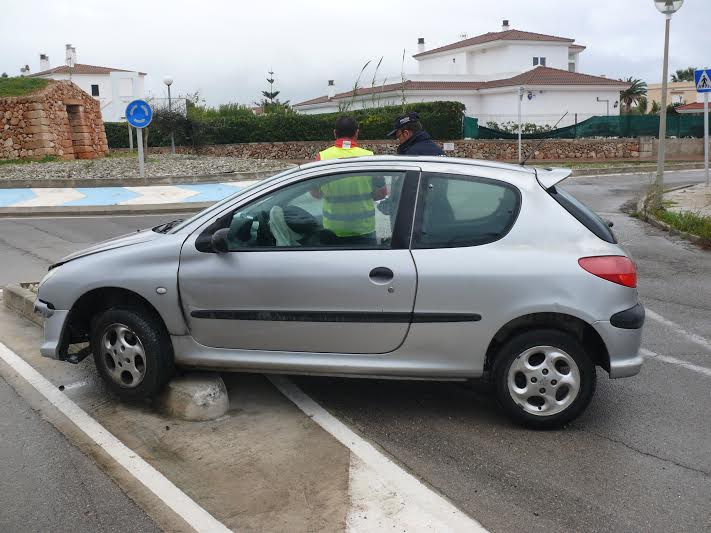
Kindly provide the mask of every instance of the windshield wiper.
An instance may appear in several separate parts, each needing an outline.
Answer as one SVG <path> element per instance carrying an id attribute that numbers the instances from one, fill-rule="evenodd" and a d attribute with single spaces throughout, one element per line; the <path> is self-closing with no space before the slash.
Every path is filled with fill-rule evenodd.
<path id="1" fill-rule="evenodd" d="M 157 226 L 153 228 L 153 231 L 160 233 L 166 233 L 173 228 L 183 221 L 185 219 L 177 219 L 167 223 Z"/>

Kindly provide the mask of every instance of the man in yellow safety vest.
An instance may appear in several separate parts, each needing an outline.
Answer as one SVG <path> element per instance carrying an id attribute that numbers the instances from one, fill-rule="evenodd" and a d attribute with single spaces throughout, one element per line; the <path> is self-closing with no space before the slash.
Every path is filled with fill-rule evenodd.
<path id="1" fill-rule="evenodd" d="M 331 180 L 310 191 L 314 198 L 323 198 L 323 227 L 337 236 L 337 244 L 360 246 L 377 244 L 375 228 L 375 201 L 385 198 L 387 191 L 384 179 L 380 176 L 347 176 L 341 179 Z M 356 120 L 348 116 L 342 116 L 336 122 L 334 131 L 335 145 L 320 152 L 317 159 L 323 160 L 373 155 L 373 152 L 359 147 L 357 141 L 359 130 Z"/>

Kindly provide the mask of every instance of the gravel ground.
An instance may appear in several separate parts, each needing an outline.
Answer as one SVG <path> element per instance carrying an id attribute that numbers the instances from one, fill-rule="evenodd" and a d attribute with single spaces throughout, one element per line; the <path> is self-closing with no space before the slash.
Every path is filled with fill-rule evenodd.
<path id="1" fill-rule="evenodd" d="M 132 156 L 115 156 L 101 159 L 47 162 L 37 162 L 18 164 L 0 164 L 0 180 L 25 180 L 32 181 L 74 179 L 114 179 L 139 177 L 139 169 L 136 155 Z M 146 176 L 150 177 L 218 174 L 240 172 L 250 172 L 282 169 L 291 165 L 283 161 L 258 159 L 241 159 L 226 157 L 183 155 L 157 154 L 148 156 L 146 164 Z"/>

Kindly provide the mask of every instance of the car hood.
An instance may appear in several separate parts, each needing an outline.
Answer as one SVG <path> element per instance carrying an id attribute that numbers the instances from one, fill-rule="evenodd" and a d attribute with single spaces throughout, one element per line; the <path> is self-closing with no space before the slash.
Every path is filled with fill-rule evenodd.
<path id="1" fill-rule="evenodd" d="M 50 269 L 70 261 L 86 256 L 109 250 L 146 242 L 162 237 L 163 234 L 155 232 L 151 229 L 147 229 L 103 241 L 87 248 L 73 253 L 65 257 L 50 267 Z"/>

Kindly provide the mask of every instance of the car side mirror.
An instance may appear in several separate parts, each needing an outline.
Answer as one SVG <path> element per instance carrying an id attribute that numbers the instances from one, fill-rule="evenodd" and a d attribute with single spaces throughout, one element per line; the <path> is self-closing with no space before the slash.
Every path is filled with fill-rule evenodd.
<path id="1" fill-rule="evenodd" d="M 229 228 L 223 228 L 218 230 L 212 235 L 211 240 L 211 245 L 213 250 L 217 253 L 225 253 L 229 252 L 229 242 L 228 240 Z"/>

